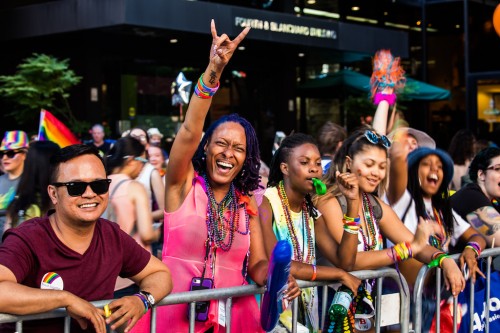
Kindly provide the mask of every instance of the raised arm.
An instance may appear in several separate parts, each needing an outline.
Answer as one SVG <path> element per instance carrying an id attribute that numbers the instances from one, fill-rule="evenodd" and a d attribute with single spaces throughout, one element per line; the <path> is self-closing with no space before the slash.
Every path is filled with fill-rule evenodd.
<path id="1" fill-rule="evenodd" d="M 408 180 L 408 173 L 407 160 L 408 152 L 404 145 L 396 140 L 395 140 L 391 146 L 389 153 L 390 162 L 389 175 L 389 183 L 387 191 L 387 197 L 390 204 L 398 202 L 405 192 L 407 186 Z"/>
<path id="2" fill-rule="evenodd" d="M 201 98 L 194 94 L 192 94 L 184 122 L 178 132 L 175 139 L 171 151 L 166 176 L 165 210 L 169 212 L 175 211 L 180 205 L 190 189 L 193 176 L 193 166 L 191 160 L 196 150 L 201 138 L 205 119 L 211 104 L 211 98 Z M 240 43 L 246 36 L 250 28 L 246 28 L 232 41 L 225 33 L 218 37 L 216 29 L 215 23 L 212 19 L 211 24 L 212 44 L 210 48 L 209 59 L 209 63 L 201 78 L 203 85 L 211 89 L 218 87 L 221 74 Z"/>

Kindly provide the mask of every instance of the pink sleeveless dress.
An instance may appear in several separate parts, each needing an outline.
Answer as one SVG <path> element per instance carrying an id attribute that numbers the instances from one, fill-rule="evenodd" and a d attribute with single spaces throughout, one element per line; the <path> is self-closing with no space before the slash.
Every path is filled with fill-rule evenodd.
<path id="1" fill-rule="evenodd" d="M 205 254 L 205 242 L 207 238 L 206 218 L 208 199 L 205 191 L 203 178 L 198 177 L 193 180 L 193 186 L 179 209 L 172 213 L 165 213 L 164 233 L 163 262 L 170 268 L 173 284 L 173 293 L 189 291 L 192 277 L 201 277 L 202 273 Z M 242 274 L 244 261 L 250 246 L 250 235 L 243 235 L 235 233 L 231 249 L 226 252 L 218 249 L 214 271 L 214 278 L 215 288 L 222 288 L 239 286 L 247 284 Z M 236 332 L 251 333 L 263 332 L 260 326 L 260 312 L 254 296 L 247 296 L 233 299 L 231 315 L 231 331 Z M 157 318 L 157 332 L 189 332 L 189 322 L 187 318 L 188 304 L 159 306 Z M 218 301 L 211 301 L 209 313 L 209 319 L 205 322 L 196 322 L 195 332 L 204 332 L 210 328 L 214 327 L 214 333 L 225 331 L 225 327 L 219 325 Z M 138 323 L 133 332 L 149 332 L 150 313 L 148 312 Z M 245 215 L 241 207 L 239 230 L 245 231 Z M 212 278 L 212 273 L 208 262 L 205 277 Z"/>

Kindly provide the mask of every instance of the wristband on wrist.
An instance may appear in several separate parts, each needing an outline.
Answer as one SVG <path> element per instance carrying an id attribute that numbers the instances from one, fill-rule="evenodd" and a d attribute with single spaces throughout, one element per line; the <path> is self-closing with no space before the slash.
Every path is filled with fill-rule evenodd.
<path id="1" fill-rule="evenodd" d="M 476 256 L 476 258 L 480 256 L 481 252 L 481 248 L 479 244 L 480 243 L 474 242 L 468 242 L 465 248 L 468 248 L 474 251 Z"/>
<path id="2" fill-rule="evenodd" d="M 145 307 L 144 314 L 148 311 L 149 307 L 149 304 L 146 297 L 142 294 L 138 293 L 137 293 L 132 296 L 136 296 L 140 298 L 143 303 Z"/>
<path id="3" fill-rule="evenodd" d="M 431 261 L 428 265 L 429 268 L 436 267 L 442 267 L 442 263 L 444 259 L 449 258 L 449 255 L 446 254 L 441 252 L 436 258 Z"/>
<path id="4" fill-rule="evenodd" d="M 393 106 L 396 100 L 396 94 L 392 93 L 393 94 L 388 94 L 376 93 L 374 97 L 373 102 L 376 106 L 377 105 L 382 101 L 387 101 L 390 106 Z"/>
<path id="5" fill-rule="evenodd" d="M 217 91 L 220 86 L 220 82 L 217 83 L 216 87 L 212 88 L 209 87 L 204 84 L 203 79 L 203 74 L 202 74 L 199 79 L 196 85 L 195 84 L 194 92 L 197 97 L 204 99 L 208 99 L 212 97 Z"/>
<path id="6" fill-rule="evenodd" d="M 312 264 L 313 272 L 311 279 L 311 281 L 315 281 L 317 277 L 317 269 L 316 265 Z"/>

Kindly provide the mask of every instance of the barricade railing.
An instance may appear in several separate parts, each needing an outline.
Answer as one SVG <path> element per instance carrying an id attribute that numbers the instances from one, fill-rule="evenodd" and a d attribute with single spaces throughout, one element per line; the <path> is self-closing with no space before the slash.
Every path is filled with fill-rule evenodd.
<path id="1" fill-rule="evenodd" d="M 265 287 L 260 287 L 253 285 L 246 285 L 237 287 L 203 290 L 175 293 L 169 295 L 155 305 L 151 311 L 151 333 L 156 333 L 156 329 L 157 307 L 185 303 L 189 304 L 190 314 L 190 323 L 189 332 L 194 332 L 195 322 L 195 302 L 214 300 L 212 299 L 226 300 L 226 332 L 231 332 L 231 312 L 232 298 L 265 293 Z M 409 291 L 408 286 L 405 280 L 400 278 L 396 270 L 391 268 L 383 268 L 376 270 L 367 270 L 352 272 L 352 274 L 362 280 L 371 279 L 377 279 L 377 287 L 375 293 L 376 298 L 375 311 L 375 328 L 377 333 L 379 333 L 381 325 L 380 320 L 381 310 L 382 282 L 384 278 L 389 278 L 395 281 L 399 287 L 400 305 L 400 315 L 401 333 L 408 333 L 409 324 L 410 304 Z M 16 322 L 16 333 L 22 333 L 22 325 L 24 321 L 57 318 L 65 317 L 65 333 L 70 333 L 70 318 L 67 314 L 65 309 L 57 309 L 52 311 L 38 314 L 18 316 L 7 314 L 0 314 L 0 324 Z M 305 281 L 297 281 L 300 288 L 323 286 L 323 298 L 326 302 L 326 296 L 328 285 L 339 282 L 335 281 L 317 281 L 313 282 Z M 295 299 L 292 304 L 292 333 L 297 332 L 297 323 L 298 299 Z M 97 308 L 102 308 L 113 300 L 103 300 L 92 302 Z M 321 323 L 323 326 L 328 304 L 324 301 Z"/>
<path id="2" fill-rule="evenodd" d="M 442 272 L 441 268 L 429 268 L 425 264 L 420 270 L 417 276 L 413 293 L 412 313 L 414 333 L 422 333 L 422 311 L 424 288 L 425 281 L 431 271 L 436 270 L 435 280 L 436 296 L 436 310 L 435 314 L 436 320 L 436 333 L 440 333 L 440 329 L 441 315 L 440 311 L 441 307 L 441 294 Z M 479 258 L 486 258 L 486 270 L 485 274 L 486 278 L 485 303 L 490 305 L 490 281 L 492 258 L 500 255 L 500 248 L 485 249 L 481 254 Z M 474 286 L 472 283 L 470 290 L 467 313 L 471 318 L 468 332 L 472 333 L 474 325 Z M 457 297 L 453 297 L 453 332 L 456 333 L 458 329 L 458 306 Z M 489 333 L 489 306 L 485 306 L 485 317 L 484 321 L 485 325 L 484 333 Z M 456 254 L 449 257 L 457 262 L 461 254 Z"/>

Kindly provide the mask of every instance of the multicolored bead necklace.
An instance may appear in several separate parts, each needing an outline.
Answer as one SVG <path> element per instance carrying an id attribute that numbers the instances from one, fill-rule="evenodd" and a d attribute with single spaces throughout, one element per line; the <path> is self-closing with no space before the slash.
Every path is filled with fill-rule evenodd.
<path id="1" fill-rule="evenodd" d="M 303 200 L 302 205 L 302 214 L 303 228 L 304 230 L 303 235 L 306 239 L 307 244 L 308 248 L 307 256 L 308 257 L 304 258 L 304 250 L 306 249 L 301 249 L 298 238 L 297 233 L 294 222 L 291 216 L 289 203 L 284 186 L 284 182 L 280 181 L 278 185 L 278 194 L 280 198 L 283 208 L 290 238 L 294 252 L 295 259 L 298 261 L 311 264 L 314 262 L 315 254 L 315 250 L 313 237 L 311 228 L 309 224 L 309 216 L 305 199 Z"/>
<path id="2" fill-rule="evenodd" d="M 493 200 L 492 198 L 492 202 L 493 206 L 494 206 L 498 207 L 499 205 L 499 204 L 498 200 L 494 198 Z"/>
<path id="3" fill-rule="evenodd" d="M 443 250 L 444 243 L 445 245 L 447 241 L 447 235 L 446 231 L 443 226 L 443 222 L 442 212 L 440 211 L 438 212 L 436 208 L 433 208 L 433 212 L 434 218 L 430 217 L 428 213 L 427 214 L 426 218 L 435 221 L 440 227 L 442 231 L 441 235 L 437 234 L 431 235 L 429 238 L 429 244 L 434 247 L 438 249 Z"/>
<path id="4" fill-rule="evenodd" d="M 375 216 L 367 194 L 363 192 L 362 195 L 362 201 L 363 205 L 362 208 L 365 220 L 365 228 L 367 229 L 366 232 L 362 226 L 360 229 L 364 246 L 364 251 L 371 251 L 377 249 L 378 245 L 383 242 L 380 232 L 377 232 L 378 226 L 375 225 Z M 378 238 L 376 237 L 378 233 Z"/>
<path id="5" fill-rule="evenodd" d="M 215 249 L 219 248 L 225 251 L 229 251 L 232 245 L 234 238 L 234 233 L 237 232 L 243 235 L 247 235 L 249 232 L 249 216 L 245 209 L 245 231 L 239 231 L 239 210 L 238 197 L 232 182 L 230 186 L 230 189 L 220 203 L 216 202 L 214 194 L 206 175 L 204 175 L 208 199 L 206 225 L 207 223 L 208 240 L 210 247 Z M 229 211 L 229 217 L 226 217 L 226 211 Z"/>

